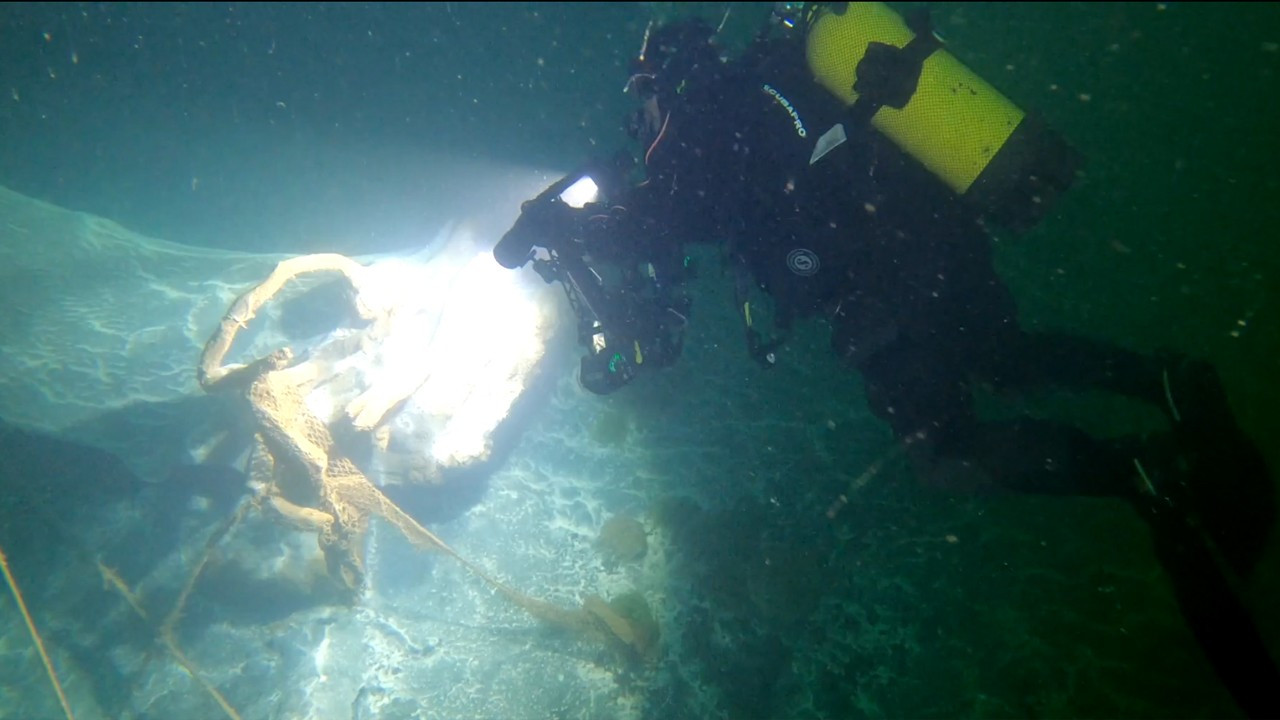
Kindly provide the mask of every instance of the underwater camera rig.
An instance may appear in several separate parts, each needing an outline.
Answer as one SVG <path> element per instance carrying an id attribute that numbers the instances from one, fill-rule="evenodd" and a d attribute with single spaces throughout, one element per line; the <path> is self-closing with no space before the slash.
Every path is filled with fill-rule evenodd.
<path id="1" fill-rule="evenodd" d="M 676 282 L 689 271 L 687 259 L 674 263 L 646 256 L 644 248 L 649 244 L 638 221 L 623 207 L 608 203 L 608 189 L 618 183 L 619 169 L 604 165 L 590 165 L 565 176 L 522 205 L 521 215 L 493 249 L 495 261 L 511 270 L 530 264 L 547 283 L 561 283 L 578 323 L 578 341 L 588 349 L 580 362 L 579 381 L 584 388 L 596 394 L 608 394 L 628 384 L 643 366 L 669 367 L 680 355 L 690 302 Z"/>

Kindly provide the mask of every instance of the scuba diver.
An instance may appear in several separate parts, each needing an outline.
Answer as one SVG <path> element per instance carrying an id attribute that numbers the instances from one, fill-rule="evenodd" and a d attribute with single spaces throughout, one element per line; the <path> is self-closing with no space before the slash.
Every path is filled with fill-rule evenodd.
<path id="1" fill-rule="evenodd" d="M 511 269 L 531 263 L 545 280 L 562 282 L 579 319 L 582 385 L 599 394 L 621 388 L 647 368 L 668 366 L 678 358 L 691 302 L 683 287 L 690 274 L 684 247 L 693 243 L 722 242 L 732 273 L 749 354 L 767 368 L 793 320 L 817 315 L 831 323 L 833 350 L 862 378 L 871 410 L 907 444 L 918 472 L 945 484 L 975 472 L 996 487 L 1019 492 L 1123 498 L 1146 519 L 1183 613 L 1205 653 L 1245 713 L 1280 717 L 1280 674 L 1235 588 L 1257 565 L 1275 517 L 1274 487 L 1263 457 L 1237 424 L 1212 365 L 1170 352 L 1148 356 L 1077 336 L 1029 331 L 1019 326 L 1014 299 L 994 269 L 989 226 L 1019 231 L 1033 226 L 1074 179 L 1081 158 L 1056 133 L 1015 106 L 945 51 L 923 13 L 907 21 L 880 3 L 785 3 L 741 58 L 723 59 L 710 26 L 696 19 L 648 30 L 626 87 L 641 103 L 628 128 L 644 150 L 641 158 L 589 163 L 523 205 L 521 217 L 494 249 L 496 261 Z M 987 420 L 974 409 L 977 385 L 1010 394 L 1056 387 L 1121 394 L 1158 408 L 1169 424 L 1166 432 L 1101 440 L 1065 422 L 1027 417 Z M 773 298 L 772 331 L 762 331 L 760 291 Z"/>

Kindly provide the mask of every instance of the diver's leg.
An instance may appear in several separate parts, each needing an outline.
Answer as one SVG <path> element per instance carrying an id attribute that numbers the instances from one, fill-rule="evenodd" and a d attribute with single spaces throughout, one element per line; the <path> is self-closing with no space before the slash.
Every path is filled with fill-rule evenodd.
<path id="1" fill-rule="evenodd" d="M 1239 434 L 1224 388 L 1213 365 L 1167 349 L 1153 354 L 1143 354 L 1112 344 L 1062 333 L 1038 333 L 1026 332 L 1006 324 L 999 328 L 997 341 L 987 344 L 987 358 L 974 364 L 978 374 L 1001 391 L 1056 387 L 1100 390 L 1141 400 L 1161 409 L 1176 430 L 1221 435 L 1225 430 Z"/>
<path id="2" fill-rule="evenodd" d="M 1237 427 L 1215 377 L 1202 370 L 1175 373 L 1184 387 L 1190 378 L 1201 377 L 1200 386 L 1176 397 L 1201 397 L 1194 410 L 1181 409 L 1169 432 L 1145 437 L 1097 438 L 1064 423 L 1025 417 L 1003 422 L 982 422 L 974 414 L 965 377 L 948 360 L 957 356 L 899 341 L 861 366 L 871 408 L 903 438 L 924 431 L 929 439 L 917 449 L 930 455 L 924 465 L 972 467 L 998 488 L 1039 494 L 1109 496 L 1127 499 L 1142 508 L 1156 502 L 1166 514 L 1178 513 L 1215 544 L 1214 551 L 1235 574 L 1246 578 L 1261 558 L 1276 518 L 1275 487 L 1261 453 Z"/>
<path id="3" fill-rule="evenodd" d="M 1017 492 L 1050 495 L 1072 495 L 1102 497 L 1127 497 L 1136 490 L 1136 479 L 1132 458 L 1142 443 L 1136 440 L 1099 440 L 1079 429 L 1059 422 L 1030 418 L 1021 418 L 1010 421 L 994 422 L 976 421 L 954 425 L 938 435 L 931 449 L 938 459 L 964 462 L 982 471 L 996 487 Z"/>
<path id="4" fill-rule="evenodd" d="M 981 467 L 1001 487 L 1023 492 L 1117 496 L 1131 503 L 1150 526 L 1157 557 L 1170 582 L 1182 614 L 1221 681 L 1249 717 L 1280 718 L 1280 672 L 1235 585 L 1235 578 L 1251 569 L 1261 554 L 1265 531 L 1274 515 L 1269 495 L 1250 505 L 1231 502 L 1230 514 L 1197 496 L 1204 482 L 1194 481 L 1195 461 L 1187 462 L 1169 436 L 1146 439 L 1097 440 L 1074 428 L 1047 421 L 1029 419 L 1005 423 L 979 423 L 944 434 L 932 448 L 941 457 L 958 457 Z M 1211 512 L 1236 521 L 1230 525 L 1206 522 Z M 1267 477 L 1256 471 L 1240 477 Z"/>
<path id="5" fill-rule="evenodd" d="M 1055 494 L 1117 495 L 1130 502 L 1150 526 L 1157 557 L 1169 580 L 1183 616 L 1220 679 L 1249 717 L 1280 718 L 1280 673 L 1232 579 L 1248 572 L 1260 557 L 1264 534 L 1274 514 L 1269 495 L 1244 503 L 1221 500 L 1223 492 L 1211 493 L 1207 499 L 1197 491 L 1216 478 L 1192 475 L 1195 464 L 1182 457 L 1169 437 L 1106 441 L 1094 439 L 1071 427 L 1039 420 L 1022 420 L 1009 423 L 982 424 L 946 438 L 951 444 L 936 448 L 938 453 L 957 453 L 981 465 L 1000 486 L 1020 491 Z M 1245 472 L 1237 466 L 1238 478 L 1266 478 L 1265 472 Z M 1213 513 L 1222 514 L 1217 522 L 1208 522 Z"/>
<path id="6" fill-rule="evenodd" d="M 907 337 L 901 337 L 859 364 L 870 409 L 891 427 L 898 438 L 923 438 L 923 442 L 913 442 L 917 468 L 932 482 L 970 488 L 978 483 L 1021 492 L 1062 495 L 1122 496 L 1133 473 L 1131 456 L 1121 445 L 1101 443 L 1079 429 L 1059 423 L 1030 419 L 1004 423 L 981 423 L 974 411 L 964 352 L 922 344 Z"/>
<path id="7" fill-rule="evenodd" d="M 999 344 L 996 332 L 976 332 L 946 338 L 946 343 L 916 341 L 913 335 L 902 335 L 858 364 L 871 410 L 891 426 L 898 438 L 906 438 L 923 433 L 927 440 L 918 447 L 916 457 L 923 456 L 925 470 L 931 461 L 971 467 L 998 487 L 1023 492 L 1062 495 L 1123 496 L 1132 488 L 1133 456 L 1139 442 L 1100 442 L 1079 429 L 1064 424 L 1027 418 L 1001 423 L 981 422 L 974 412 L 970 376 Z M 982 327 L 971 319 L 966 327 Z"/>
<path id="8" fill-rule="evenodd" d="M 873 413 L 891 427 L 898 438 L 906 438 L 922 432 L 932 435 L 943 428 L 958 422 L 965 422 L 973 417 L 972 398 L 965 384 L 965 375 L 955 363 L 948 362 L 945 356 L 903 335 L 880 347 L 868 357 L 861 359 L 856 366 L 863 378 L 868 404 Z"/>
<path id="9" fill-rule="evenodd" d="M 1162 406 L 1167 403 L 1161 378 L 1169 363 L 1168 358 L 1143 355 L 1115 345 L 1063 333 L 1035 333 L 1009 328 L 992 348 L 991 361 L 981 372 L 996 388 L 1013 390 L 1055 387 L 1067 387 L 1096 389 L 1132 397 Z"/>
<path id="10" fill-rule="evenodd" d="M 1217 555 L 1215 543 L 1205 537 L 1204 530 L 1190 517 L 1163 498 L 1150 496 L 1135 499 L 1135 505 L 1151 527 L 1157 557 L 1169 578 L 1182 614 L 1219 678 L 1245 713 L 1252 718 L 1280 718 L 1280 669 L 1270 654 L 1248 609 L 1242 602 L 1222 559 Z"/>
<path id="11" fill-rule="evenodd" d="M 1276 518 L 1276 489 L 1262 454 L 1237 423 L 1218 375 L 1211 365 L 1169 352 L 1146 356 L 1108 344 L 1061 334 L 1025 333 L 1010 331 L 993 350 L 992 361 L 975 363 L 980 375 L 1002 389 L 1029 389 L 1037 387 L 1060 386 L 1100 390 L 1141 399 L 1161 409 L 1169 421 L 1170 433 L 1149 443 L 1131 442 L 1117 446 L 1118 451 L 1131 453 L 1129 471 L 1133 460 L 1151 465 L 1151 473 L 1162 477 L 1165 488 L 1181 487 L 1187 512 L 1193 511 L 1235 572 L 1246 577 L 1259 559 Z"/>
<path id="12" fill-rule="evenodd" d="M 904 438 L 924 430 L 929 441 L 913 444 L 913 449 L 931 454 L 923 462 L 937 466 L 957 463 L 980 470 L 1000 488 L 1040 494 L 1114 496 L 1130 502 L 1151 527 L 1158 559 L 1170 579 L 1180 610 L 1219 677 L 1245 712 L 1254 717 L 1280 717 L 1280 672 L 1234 587 L 1232 576 L 1245 574 L 1256 562 L 1274 515 L 1273 489 L 1256 449 L 1228 443 L 1209 443 L 1199 450 L 1183 451 L 1186 432 L 1211 433 L 1210 425 L 1227 421 L 1219 414 L 1214 421 L 1185 421 L 1171 433 L 1151 438 L 1098 439 L 1066 424 L 1027 418 L 1006 422 L 980 422 L 972 411 L 966 384 L 943 354 L 900 341 L 860 365 L 872 410 Z M 1247 488 L 1244 497 L 1224 497 L 1225 493 L 1201 493 L 1217 479 L 1233 486 L 1250 477 L 1266 484 Z M 1226 467 L 1229 475 L 1214 474 Z"/>

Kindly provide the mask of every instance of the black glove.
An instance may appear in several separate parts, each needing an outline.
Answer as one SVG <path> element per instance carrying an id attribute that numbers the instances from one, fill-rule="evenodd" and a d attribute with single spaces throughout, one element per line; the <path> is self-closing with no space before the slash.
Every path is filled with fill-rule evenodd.
<path id="1" fill-rule="evenodd" d="M 496 261 L 505 268 L 517 269 L 529 261 L 534 246 L 553 247 L 566 240 L 572 235 L 575 225 L 575 211 L 556 197 L 546 197 L 540 196 L 523 204 L 520 216 L 494 247 L 493 253 Z"/>

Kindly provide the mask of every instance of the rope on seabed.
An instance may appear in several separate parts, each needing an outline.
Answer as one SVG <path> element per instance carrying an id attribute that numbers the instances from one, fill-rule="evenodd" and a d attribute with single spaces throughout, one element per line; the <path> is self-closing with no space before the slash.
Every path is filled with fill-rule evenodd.
<path id="1" fill-rule="evenodd" d="M 44 645 L 43 641 L 36 628 L 17 584 L 13 576 L 2 548 L 0 548 L 0 568 L 13 595 L 40 656 L 49 678 L 54 688 L 67 720 L 74 720 L 73 714 Z"/>
<path id="2" fill-rule="evenodd" d="M 847 490 L 836 498 L 829 506 L 825 514 L 828 519 L 834 520 L 839 513 L 850 501 L 850 497 L 860 490 L 883 469 L 884 465 L 905 452 L 913 443 L 926 439 L 927 433 L 923 429 L 906 436 L 892 446 L 878 458 L 860 475 L 849 483 Z"/>

